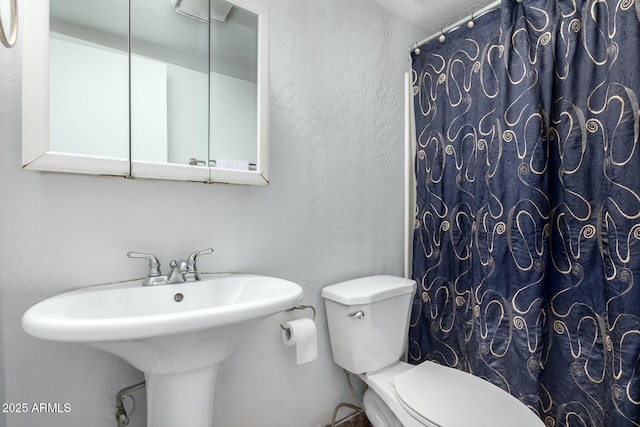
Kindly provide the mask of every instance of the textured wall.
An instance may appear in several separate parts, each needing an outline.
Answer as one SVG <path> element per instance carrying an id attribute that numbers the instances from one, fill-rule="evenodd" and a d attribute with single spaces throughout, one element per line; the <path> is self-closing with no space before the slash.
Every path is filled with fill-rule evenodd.
<path id="1" fill-rule="evenodd" d="M 386 8 L 403 17 L 409 22 L 425 31 L 430 35 L 437 32 L 483 8 L 494 2 L 494 0 L 452 0 L 444 1 L 422 0 L 374 0 Z"/>
<path id="2" fill-rule="evenodd" d="M 328 284 L 365 275 L 382 273 L 401 274 L 403 247 L 403 72 L 409 68 L 406 48 L 424 35 L 370 0 L 270 0 L 272 21 L 271 96 L 271 185 L 267 187 L 215 185 L 42 173 L 21 170 L 20 83 L 19 50 L 0 49 L 0 237 L 0 253 L 6 402 L 69 402 L 73 408 L 70 414 L 17 414 L 8 416 L 8 427 L 59 426 L 114 426 L 103 419 L 103 407 L 118 389 L 141 380 L 143 375 L 118 358 L 83 346 L 41 341 L 25 335 L 20 325 L 21 315 L 29 306 L 45 298 L 76 287 L 144 276 L 146 264 L 125 258 L 127 250 L 152 251 L 167 265 L 168 260 L 211 245 L 216 253 L 200 259 L 200 271 L 245 272 L 277 276 L 297 282 L 305 289 L 305 301 L 319 306 L 319 358 L 314 362 L 297 368 L 293 350 L 281 345 L 278 323 L 296 316 L 288 312 L 271 317 L 247 335 L 231 358 L 222 364 L 218 378 L 215 408 L 218 426 L 318 426 L 327 423 L 336 402 L 349 399 L 342 373 L 332 362 L 320 289 Z M 131 426 L 144 426 L 144 411 L 136 412 Z"/>

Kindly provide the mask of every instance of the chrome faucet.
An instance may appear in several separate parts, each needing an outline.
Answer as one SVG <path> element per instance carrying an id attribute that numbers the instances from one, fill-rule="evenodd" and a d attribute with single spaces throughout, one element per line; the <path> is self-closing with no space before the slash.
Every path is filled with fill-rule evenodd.
<path id="1" fill-rule="evenodd" d="M 184 281 L 187 282 L 196 281 L 200 281 L 200 275 L 197 270 L 196 262 L 199 255 L 204 255 L 213 253 L 213 248 L 207 248 L 202 250 L 196 251 L 190 254 L 186 262 L 187 266 L 187 270 L 184 274 Z"/>
<path id="2" fill-rule="evenodd" d="M 162 275 L 159 261 L 156 255 L 129 251 L 126 255 L 130 258 L 143 258 L 149 260 L 149 271 L 148 275 L 143 281 L 142 286 L 150 286 L 166 284 L 173 284 L 197 281 L 201 280 L 197 270 L 197 266 L 196 262 L 199 255 L 209 254 L 213 253 L 213 248 L 209 248 L 197 251 L 190 254 L 187 261 L 181 260 L 179 261 L 171 260 L 170 265 L 171 269 L 168 274 Z"/>

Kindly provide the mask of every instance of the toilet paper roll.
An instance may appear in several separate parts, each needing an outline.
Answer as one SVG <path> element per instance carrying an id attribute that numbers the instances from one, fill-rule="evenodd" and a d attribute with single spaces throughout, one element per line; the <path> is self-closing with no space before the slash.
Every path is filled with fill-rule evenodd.
<path id="1" fill-rule="evenodd" d="M 317 331 L 316 326 L 313 320 L 309 318 L 301 318 L 283 324 L 282 339 L 285 345 L 290 346 L 296 346 L 297 365 L 300 365 L 317 359 Z"/>

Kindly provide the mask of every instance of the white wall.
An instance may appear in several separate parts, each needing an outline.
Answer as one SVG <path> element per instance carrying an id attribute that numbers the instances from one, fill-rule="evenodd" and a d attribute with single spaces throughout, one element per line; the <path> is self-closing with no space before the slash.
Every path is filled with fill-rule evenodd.
<path id="1" fill-rule="evenodd" d="M 177 65 L 168 64 L 167 70 L 168 138 L 169 136 L 168 157 L 169 162 L 187 165 L 190 158 L 194 158 L 205 161 L 208 155 L 208 105 L 209 99 L 207 74 Z"/>
<path id="2" fill-rule="evenodd" d="M 226 159 L 245 160 L 255 164 L 257 160 L 257 83 L 211 72 L 211 138 L 210 151 L 211 159 Z"/>
<path id="3" fill-rule="evenodd" d="M 120 51 L 105 48 L 93 43 L 85 42 L 79 43 L 79 39 L 52 33 L 50 40 L 50 59 L 49 63 L 50 81 L 50 146 L 53 151 L 69 152 L 120 158 L 129 158 L 129 74 L 128 55 Z"/>
<path id="4" fill-rule="evenodd" d="M 211 90 L 211 140 L 210 159 L 239 159 L 256 163 L 257 111 L 257 87 L 255 83 L 217 73 L 210 72 Z M 190 158 L 205 160 L 209 152 L 207 141 L 209 128 L 207 120 L 209 98 L 207 74 L 172 64 L 167 64 L 167 74 L 169 149 L 169 162 L 183 164 L 187 164 Z"/>
<path id="5" fill-rule="evenodd" d="M 50 81 L 50 146 L 52 151 L 85 154 L 128 159 L 129 155 L 129 58 L 127 53 L 63 34 L 52 33 L 50 40 L 50 59 L 49 63 Z M 131 79 L 133 89 L 131 93 L 132 115 L 131 138 L 133 159 L 161 162 L 167 162 L 167 63 L 140 56 L 132 56 Z"/>
<path id="6" fill-rule="evenodd" d="M 167 75 L 167 64 L 163 62 L 136 55 L 131 57 L 131 156 L 133 160 L 143 160 L 163 163 L 167 161 L 168 153 Z"/>
<path id="7" fill-rule="evenodd" d="M 127 53 L 63 34 L 52 33 L 50 40 L 50 148 L 55 151 L 121 158 L 129 158 L 129 58 Z M 131 77 L 132 85 L 132 158 L 136 160 L 188 164 L 190 157 L 205 161 L 209 152 L 207 115 L 209 99 L 207 74 L 180 66 L 137 55 L 132 57 Z M 257 111 L 257 84 L 211 71 L 211 159 L 241 159 L 256 163 Z"/>
<path id="8" fill-rule="evenodd" d="M 0 48 L 0 273 L 5 398 L 6 402 L 68 402 L 73 406 L 70 414 L 9 414 L 8 427 L 104 427 L 116 425 L 103 420 L 103 407 L 118 389 L 143 379 L 141 374 L 116 357 L 82 346 L 43 341 L 27 336 L 20 327 L 21 314 L 31 305 L 47 297 L 81 286 L 143 277 L 147 263 L 125 258 L 128 250 L 155 252 L 167 266 L 168 260 L 211 245 L 216 253 L 200 258 L 200 271 L 236 271 L 278 276 L 303 285 L 306 301 L 319 307 L 319 360 L 297 368 L 293 350 L 281 344 L 279 323 L 299 314 L 286 313 L 275 315 L 249 333 L 219 372 L 215 406 L 216 426 L 319 426 L 327 423 L 337 402 L 350 399 L 341 370 L 332 363 L 321 292 L 323 286 L 355 277 L 379 273 L 402 274 L 403 234 L 403 73 L 408 67 L 407 47 L 424 35 L 369 0 L 264 0 L 271 5 L 271 186 L 263 187 L 200 184 L 43 173 L 21 170 L 20 80 L 20 51 Z M 144 426 L 143 412 L 137 411 L 131 426 Z"/>

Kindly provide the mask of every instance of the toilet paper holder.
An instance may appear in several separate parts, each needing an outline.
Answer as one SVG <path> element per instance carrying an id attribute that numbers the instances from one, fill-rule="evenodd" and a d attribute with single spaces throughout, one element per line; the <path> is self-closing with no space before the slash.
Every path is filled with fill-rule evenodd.
<path id="1" fill-rule="evenodd" d="M 296 310 L 300 310 L 311 309 L 313 313 L 312 316 L 312 320 L 315 321 L 317 312 L 315 307 L 311 305 L 297 305 L 289 309 L 285 310 L 286 312 Z M 286 330 L 285 325 L 284 327 L 281 323 L 280 326 L 282 330 Z"/>

